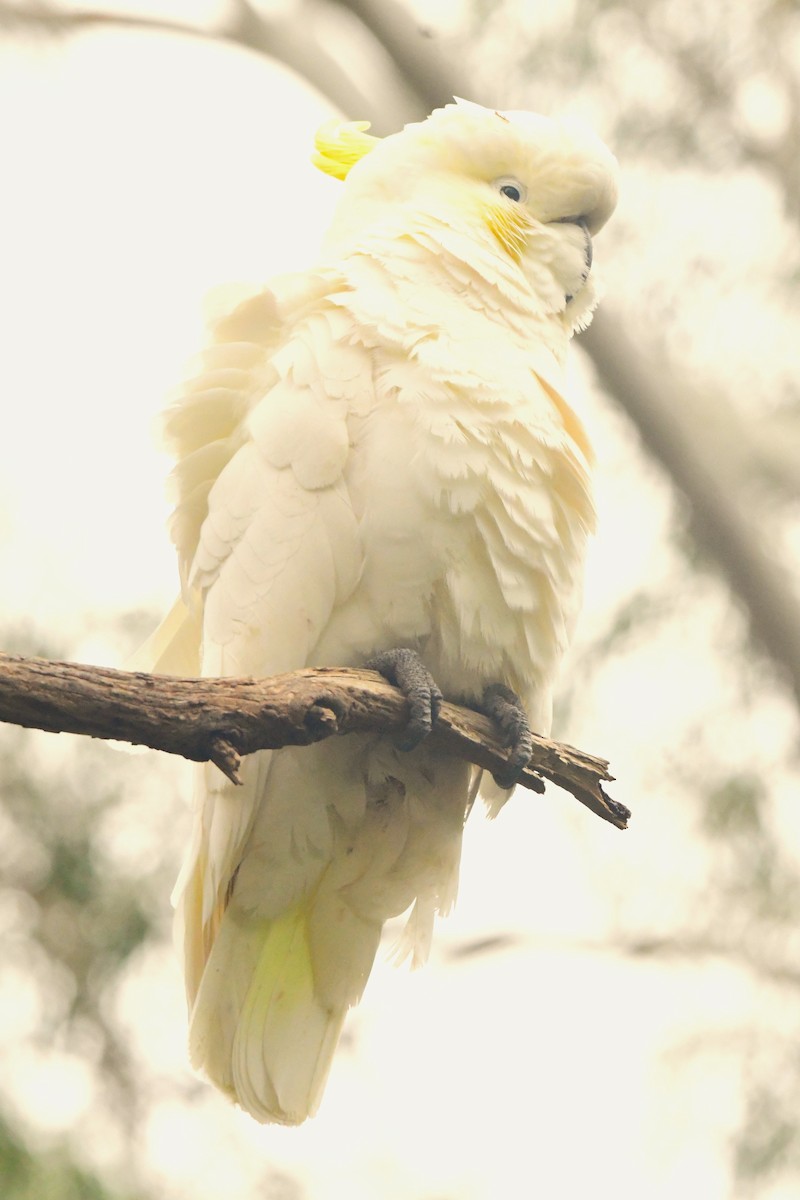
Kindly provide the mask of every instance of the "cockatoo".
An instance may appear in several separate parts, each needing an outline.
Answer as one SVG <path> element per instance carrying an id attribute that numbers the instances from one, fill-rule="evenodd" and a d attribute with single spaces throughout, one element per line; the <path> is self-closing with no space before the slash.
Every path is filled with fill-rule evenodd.
<path id="1" fill-rule="evenodd" d="M 585 547 L 594 522 L 588 437 L 563 390 L 568 340 L 593 311 L 592 239 L 615 208 L 617 168 L 611 152 L 581 123 L 456 101 L 384 140 L 369 136 L 367 123 L 329 123 L 317 134 L 316 166 L 343 181 L 343 191 L 317 268 L 275 279 L 216 320 L 198 370 L 164 418 L 177 498 L 171 529 L 181 563 L 182 595 L 136 664 L 167 673 L 263 677 L 308 666 L 373 664 L 413 699 L 413 727 L 402 748 L 392 737 L 359 735 L 247 757 L 238 789 L 209 763 L 197 768 L 194 837 L 175 891 L 178 940 L 184 955 L 192 1063 L 258 1121 L 297 1124 L 316 1112 L 347 1011 L 362 997 L 386 920 L 408 912 L 399 952 L 418 965 L 428 955 L 435 914 L 445 914 L 455 901 L 464 821 L 475 793 L 474 769 L 424 741 L 442 693 L 500 718 L 513 742 L 509 773 L 485 789 L 497 811 L 529 753 L 523 705 L 535 730 L 549 732 L 555 674 L 577 615 Z"/>

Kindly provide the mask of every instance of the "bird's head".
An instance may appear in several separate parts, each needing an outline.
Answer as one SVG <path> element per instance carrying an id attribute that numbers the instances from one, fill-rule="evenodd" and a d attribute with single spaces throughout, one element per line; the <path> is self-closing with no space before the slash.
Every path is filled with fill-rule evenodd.
<path id="1" fill-rule="evenodd" d="M 369 136 L 367 123 L 329 123 L 318 132 L 315 163 L 323 170 L 347 182 L 333 225 L 330 244 L 345 252 L 364 244 L 373 233 L 415 236 L 418 230 L 435 239 L 436 228 L 464 233 L 474 241 L 486 272 L 493 253 L 496 269 L 505 270 L 509 263 L 518 266 L 548 312 L 563 312 L 571 326 L 583 323 L 595 302 L 591 278 L 592 238 L 612 214 L 617 198 L 617 164 L 612 154 L 588 127 L 571 118 L 555 119 L 528 112 L 499 112 L 459 99 L 384 140 Z"/>

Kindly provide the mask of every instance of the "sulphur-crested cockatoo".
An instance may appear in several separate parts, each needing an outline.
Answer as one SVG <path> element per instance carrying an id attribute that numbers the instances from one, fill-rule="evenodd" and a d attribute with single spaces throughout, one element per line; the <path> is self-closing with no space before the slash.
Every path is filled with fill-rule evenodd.
<path id="1" fill-rule="evenodd" d="M 184 592 L 137 664 L 180 674 L 264 676 L 309 666 L 374 664 L 415 698 L 411 753 L 386 736 L 354 736 L 247 757 L 237 789 L 212 765 L 197 768 L 195 835 L 176 889 L 178 934 L 185 960 L 192 1062 L 257 1120 L 297 1124 L 317 1109 L 347 1010 L 361 998 L 386 920 L 409 911 L 400 952 L 419 964 L 428 954 L 434 918 L 455 902 L 464 818 L 474 793 L 470 767 L 420 740 L 437 708 L 437 690 L 498 717 L 516 741 L 506 790 L 527 754 L 520 697 L 536 730 L 549 731 L 554 677 L 577 613 L 585 545 L 594 519 L 589 477 L 591 450 L 582 423 L 564 396 L 563 367 L 569 338 L 593 311 L 592 240 L 616 204 L 616 160 L 582 124 L 456 102 L 380 141 L 362 123 L 325 125 L 318 135 L 316 165 L 345 183 L 318 267 L 273 280 L 216 321 L 199 369 L 165 417 L 166 438 L 177 459 L 172 532 L 180 557 Z M 495 809 L 509 793 L 490 784 Z"/>

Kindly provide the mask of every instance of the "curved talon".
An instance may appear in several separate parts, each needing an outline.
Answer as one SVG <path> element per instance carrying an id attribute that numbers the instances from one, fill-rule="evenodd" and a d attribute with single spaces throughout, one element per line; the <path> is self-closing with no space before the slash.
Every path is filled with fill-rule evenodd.
<path id="1" fill-rule="evenodd" d="M 409 704 L 409 720 L 403 736 L 396 744 L 400 750 L 409 751 L 416 747 L 430 732 L 438 717 L 443 699 L 442 693 L 416 651 L 406 648 L 397 648 L 379 653 L 366 662 L 365 666 L 380 673 L 384 678 L 402 691 Z"/>
<path id="2" fill-rule="evenodd" d="M 503 789 L 512 789 L 530 761 L 533 747 L 531 730 L 527 715 L 520 699 L 513 690 L 502 684 L 490 684 L 484 689 L 482 703 L 483 712 L 495 721 L 504 735 L 506 743 L 510 748 L 509 760 L 501 773 L 493 773 L 494 782 Z"/>

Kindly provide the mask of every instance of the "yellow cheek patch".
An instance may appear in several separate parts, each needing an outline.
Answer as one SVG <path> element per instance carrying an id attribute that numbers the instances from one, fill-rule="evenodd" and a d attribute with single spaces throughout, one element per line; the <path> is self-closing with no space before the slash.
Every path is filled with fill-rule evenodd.
<path id="1" fill-rule="evenodd" d="M 510 202 L 487 205 L 483 214 L 486 223 L 500 245 L 515 262 L 519 262 L 528 239 L 533 223 L 523 205 Z"/>
<path id="2" fill-rule="evenodd" d="M 370 122 L 343 122 L 331 120 L 320 127 L 315 136 L 315 151 L 311 161 L 318 169 L 336 178 L 344 180 L 353 166 L 375 147 L 380 139 L 364 132 L 370 127 Z"/>

